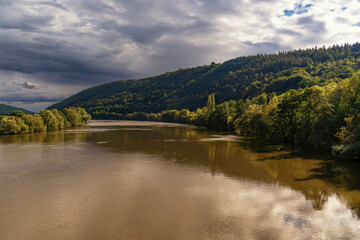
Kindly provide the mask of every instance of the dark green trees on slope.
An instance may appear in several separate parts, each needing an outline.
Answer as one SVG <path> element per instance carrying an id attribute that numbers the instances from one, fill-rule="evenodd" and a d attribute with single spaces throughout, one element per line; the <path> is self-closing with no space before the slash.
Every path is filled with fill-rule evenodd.
<path id="1" fill-rule="evenodd" d="M 316 48 L 304 50 L 299 50 L 269 55 L 261 55 L 242 57 L 227 61 L 222 64 L 217 64 L 180 70 L 153 77 L 137 80 L 118 81 L 87 89 L 65 100 L 50 107 L 60 109 L 72 106 L 85 108 L 91 114 L 94 119 L 121 119 L 126 114 L 135 112 L 156 113 L 164 110 L 188 108 L 191 112 L 205 105 L 209 94 L 213 93 L 218 103 L 226 101 L 251 98 L 263 93 L 271 94 L 272 93 L 281 94 L 291 89 L 296 89 L 314 86 L 324 86 L 332 82 L 337 83 L 346 78 L 350 77 L 360 66 L 360 43 L 351 45 L 335 46 L 328 48 Z"/>
<path id="2" fill-rule="evenodd" d="M 18 110 L 22 111 L 27 114 L 32 114 L 32 112 L 21 108 L 14 107 L 9 105 L 3 104 L 0 103 L 0 115 L 9 115 L 14 111 Z"/>
<path id="3" fill-rule="evenodd" d="M 257 136 L 275 143 L 289 143 L 296 146 L 307 146 L 326 153 L 332 152 L 342 158 L 360 158 L 360 70 L 350 78 L 343 80 L 339 84 L 331 83 L 325 86 L 314 86 L 296 90 L 292 89 L 280 95 L 263 93 L 246 101 L 240 100 L 231 100 L 216 105 L 213 93 L 209 95 L 207 105 L 192 112 L 186 109 L 178 110 L 166 110 L 159 113 L 148 113 L 138 112 L 124 115 L 125 119 L 161 121 L 184 123 L 189 123 L 220 131 L 235 131 L 239 134 Z"/>
<path id="4" fill-rule="evenodd" d="M 195 124 L 222 131 L 235 131 L 241 134 L 252 134 L 276 142 L 284 142 L 297 145 L 312 147 L 325 152 L 333 151 L 337 155 L 347 158 L 359 158 L 360 152 L 360 43 L 351 45 L 337 46 L 285 52 L 277 54 L 242 57 L 219 64 L 181 70 L 146 79 L 121 81 L 111 83 L 85 90 L 53 106 L 59 109 L 70 106 L 82 106 L 96 119 L 127 119 L 165 121 Z"/>

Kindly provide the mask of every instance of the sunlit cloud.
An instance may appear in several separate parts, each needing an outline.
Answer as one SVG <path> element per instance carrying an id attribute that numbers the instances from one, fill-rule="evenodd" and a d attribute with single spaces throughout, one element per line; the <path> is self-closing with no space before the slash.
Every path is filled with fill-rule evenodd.
<path id="1" fill-rule="evenodd" d="M 101 1 L 89 0 L 72 1 L 68 0 L 49 1 L 43 0 L 0 1 L 0 69 L 1 74 L 0 82 L 28 82 L 37 87 L 31 89 L 24 87 L 17 89 L 20 94 L 32 89 L 33 96 L 46 92 L 53 99 L 65 98 L 85 88 L 115 80 L 146 77 L 182 68 L 209 64 L 213 61 L 220 62 L 239 56 L 261 53 L 274 53 L 279 51 L 318 46 L 348 43 L 354 43 L 360 39 L 359 22 L 360 2 L 355 0 L 332 1 L 318 0 L 284 1 L 280 0 L 268 1 L 257 0 L 249 1 L 236 1 L 176 0 L 169 2 L 157 0 L 152 1 L 108 0 Z M 9 102 L 14 100 L 12 96 L 6 94 L 5 86 L 0 83 L 0 89 L 5 103 L 7 95 Z M 26 102 L 23 98 L 18 102 Z"/>

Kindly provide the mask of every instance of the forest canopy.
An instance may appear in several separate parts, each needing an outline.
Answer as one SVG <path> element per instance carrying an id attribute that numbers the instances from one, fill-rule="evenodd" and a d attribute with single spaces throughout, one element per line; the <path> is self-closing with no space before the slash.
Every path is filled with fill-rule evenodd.
<path id="1" fill-rule="evenodd" d="M 331 83 L 338 83 L 352 76 L 360 67 L 360 43 L 353 44 L 335 45 L 328 48 L 315 48 L 303 50 L 297 50 L 268 55 L 264 54 L 236 58 L 220 64 L 213 63 L 209 65 L 185 69 L 180 69 L 174 72 L 169 72 L 161 75 L 138 80 L 124 80 L 113 82 L 87 89 L 48 108 L 60 109 L 71 107 L 82 107 L 95 119 L 113 118 L 117 119 L 126 114 L 135 112 L 156 113 L 166 110 L 175 109 L 180 110 L 184 108 L 194 111 L 205 105 L 210 94 L 214 94 L 216 101 L 220 103 L 231 100 L 250 99 L 263 93 L 281 95 L 289 90 L 310 87 L 317 85 L 323 87 Z"/>
<path id="2" fill-rule="evenodd" d="M 137 80 L 117 81 L 85 90 L 51 107 L 60 109 L 71 106 L 83 107 L 96 119 L 130 119 L 190 123 L 222 131 L 234 131 L 243 135 L 250 134 L 275 142 L 289 143 L 299 146 L 309 146 L 324 152 L 332 152 L 340 157 L 349 158 L 360 158 L 360 42 L 352 45 L 348 44 L 302 50 L 297 50 L 268 55 L 264 54 L 233 59 L 220 64 L 211 63 L 211 65 L 180 70 L 149 78 Z"/>
<path id="3" fill-rule="evenodd" d="M 332 152 L 341 158 L 359 158 L 360 154 L 360 70 L 356 74 L 338 84 L 331 84 L 324 86 L 314 86 L 296 90 L 292 89 L 280 95 L 263 93 L 250 99 L 244 100 L 230 100 L 216 105 L 214 94 L 208 96 L 207 105 L 194 111 L 186 109 L 178 110 L 165 110 L 159 113 L 134 112 L 122 116 L 123 119 L 173 122 L 193 124 L 220 131 L 234 131 L 239 134 L 257 136 L 276 143 L 287 143 L 297 146 L 305 146 L 313 148 L 321 152 L 328 153 Z"/>

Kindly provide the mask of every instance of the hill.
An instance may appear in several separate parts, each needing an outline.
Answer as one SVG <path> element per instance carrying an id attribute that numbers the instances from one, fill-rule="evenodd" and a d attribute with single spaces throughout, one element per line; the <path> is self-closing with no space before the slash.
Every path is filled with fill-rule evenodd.
<path id="1" fill-rule="evenodd" d="M 291 89 L 296 89 L 314 86 L 325 86 L 331 83 L 337 83 L 352 76 L 354 72 L 360 68 L 360 42 L 352 45 L 348 44 L 326 48 L 315 48 L 303 50 L 297 50 L 268 55 L 261 54 L 254 56 L 241 57 L 227 61 L 223 63 L 185 69 L 167 73 L 158 76 L 136 80 L 123 80 L 109 83 L 84 90 L 73 96 L 49 107 L 49 109 L 55 108 L 61 109 L 73 106 L 85 108 L 94 118 L 121 118 L 126 114 L 134 112 L 156 113 L 169 109 L 181 109 L 186 108 L 193 111 L 205 105 L 209 94 L 214 93 L 217 103 L 223 102 L 234 99 L 248 99 L 259 95 L 263 93 L 280 95 Z"/>
<path id="2" fill-rule="evenodd" d="M 22 111 L 26 114 L 32 114 L 34 113 L 25 109 L 19 108 L 4 104 L 0 104 L 0 115 L 8 115 L 12 112 L 16 110 L 20 110 Z"/>

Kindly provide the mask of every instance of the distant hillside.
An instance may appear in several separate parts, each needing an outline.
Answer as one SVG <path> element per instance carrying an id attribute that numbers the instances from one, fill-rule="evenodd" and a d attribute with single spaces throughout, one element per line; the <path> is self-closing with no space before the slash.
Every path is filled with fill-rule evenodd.
<path id="1" fill-rule="evenodd" d="M 354 72 L 360 68 L 360 43 L 351 45 L 347 44 L 341 46 L 337 45 L 329 48 L 315 48 L 303 50 L 297 50 L 268 55 L 259 54 L 255 56 L 241 57 L 227 61 L 222 64 L 213 64 L 206 66 L 184 69 L 144 79 L 136 80 L 117 81 L 84 90 L 73 96 L 49 107 L 60 109 L 73 106 L 83 107 L 95 118 L 120 118 L 125 114 L 135 112 L 158 112 L 168 109 L 181 109 L 185 108 L 192 110 L 203 107 L 206 103 L 209 94 L 214 93 L 217 104 L 232 99 L 247 99 L 263 93 L 274 93 L 278 95 L 292 89 L 310 87 L 315 85 L 324 86 L 333 82 L 337 83 L 344 79 L 352 76 Z"/>
<path id="2" fill-rule="evenodd" d="M 32 114 L 34 113 L 25 109 L 19 108 L 4 104 L 0 104 L 0 115 L 8 115 L 15 110 L 20 110 L 27 114 Z"/>

